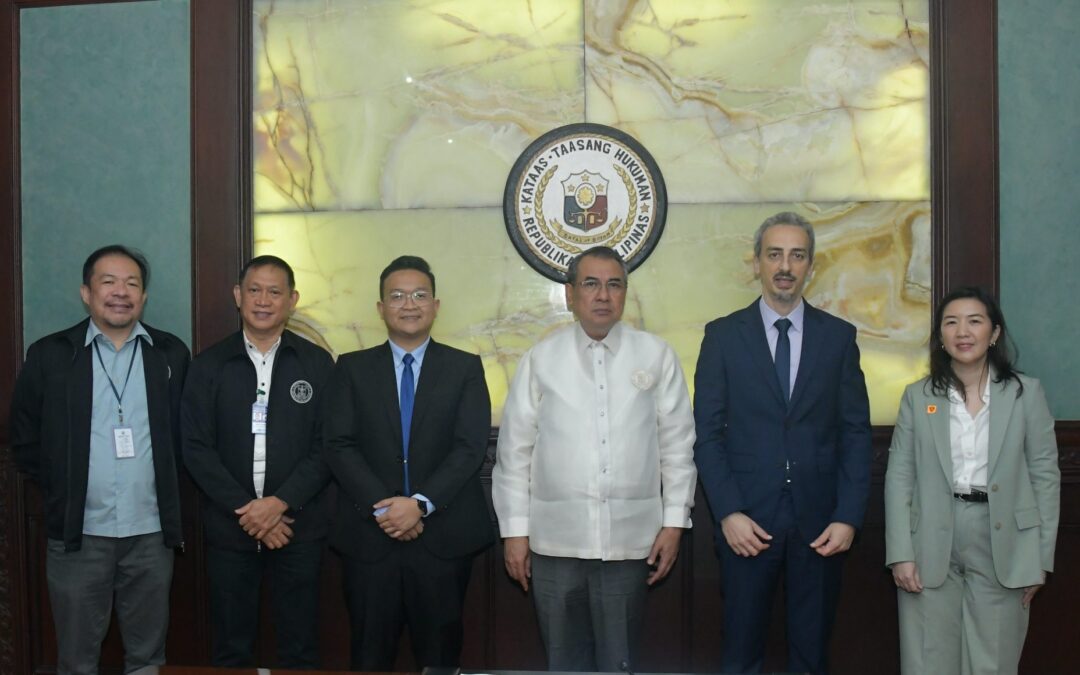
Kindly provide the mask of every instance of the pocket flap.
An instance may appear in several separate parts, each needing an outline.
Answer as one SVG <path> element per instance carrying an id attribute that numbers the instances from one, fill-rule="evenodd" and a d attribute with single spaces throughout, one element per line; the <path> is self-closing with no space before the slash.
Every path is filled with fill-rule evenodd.
<path id="1" fill-rule="evenodd" d="M 1038 507 L 1034 507 L 1015 511 L 1015 517 L 1018 529 L 1025 529 L 1037 526 L 1041 524 L 1041 519 Z"/>

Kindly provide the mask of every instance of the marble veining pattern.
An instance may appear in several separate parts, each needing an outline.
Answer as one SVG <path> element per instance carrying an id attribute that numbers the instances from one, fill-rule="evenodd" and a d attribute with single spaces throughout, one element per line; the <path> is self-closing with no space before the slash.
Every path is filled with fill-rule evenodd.
<path id="1" fill-rule="evenodd" d="M 563 305 L 563 289 L 533 272 L 511 247 L 502 223 L 501 194 L 512 163 L 531 140 L 559 125 L 585 121 L 607 124 L 631 133 L 647 147 L 664 172 L 670 203 L 666 233 L 652 256 L 632 277 L 626 319 L 660 334 L 674 345 L 690 378 L 705 322 L 751 302 L 758 293 L 750 258 L 752 232 L 764 216 L 792 208 L 810 217 L 819 231 L 817 270 L 807 298 L 857 325 L 876 423 L 891 423 L 903 384 L 920 374 L 929 327 L 930 257 L 927 0 L 723 0 L 254 0 L 253 147 L 257 253 L 277 253 L 296 265 L 302 301 L 293 325 L 337 353 L 382 342 L 386 335 L 375 311 L 378 273 L 389 260 L 404 253 L 423 255 L 435 266 L 442 305 L 434 336 L 483 356 L 497 416 L 519 355 L 552 328 L 573 319 Z"/>

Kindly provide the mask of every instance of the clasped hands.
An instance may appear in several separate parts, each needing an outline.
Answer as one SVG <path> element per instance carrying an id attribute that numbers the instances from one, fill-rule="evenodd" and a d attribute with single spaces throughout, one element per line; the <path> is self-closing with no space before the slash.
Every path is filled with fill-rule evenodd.
<path id="1" fill-rule="evenodd" d="M 385 508 L 386 511 L 375 517 L 376 522 L 387 535 L 394 539 L 402 541 L 411 541 L 420 536 L 424 529 L 421 510 L 417 499 L 410 497 L 396 496 L 384 499 L 374 504 L 373 508 L 377 510 Z"/>
<path id="2" fill-rule="evenodd" d="M 733 512 L 721 520 L 721 529 L 730 548 L 738 555 L 745 557 L 754 557 L 769 547 L 773 537 L 752 519 L 741 512 Z M 820 556 L 828 557 L 848 550 L 853 542 L 855 530 L 851 525 L 839 522 L 832 522 L 824 530 L 810 545 Z"/>
<path id="3" fill-rule="evenodd" d="M 284 515 L 289 506 L 282 500 L 275 496 L 269 496 L 252 500 L 242 507 L 234 511 L 239 517 L 239 524 L 247 534 L 260 542 L 270 549 L 277 549 L 286 546 L 293 536 L 293 532 L 289 526 L 294 522 L 293 518 Z"/>

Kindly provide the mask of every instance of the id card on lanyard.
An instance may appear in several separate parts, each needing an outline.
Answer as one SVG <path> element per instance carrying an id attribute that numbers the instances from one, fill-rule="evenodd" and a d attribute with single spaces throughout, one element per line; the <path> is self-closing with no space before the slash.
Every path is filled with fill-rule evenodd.
<path id="1" fill-rule="evenodd" d="M 264 435 L 267 433 L 268 415 L 268 404 L 265 402 L 256 401 L 252 403 L 251 420 L 251 432 L 254 434 L 260 434 Z"/>
<path id="2" fill-rule="evenodd" d="M 119 424 L 113 427 L 114 452 L 117 459 L 135 458 L 134 433 L 132 427 L 124 425 L 123 397 L 128 385 L 135 360 L 138 354 L 141 341 L 137 336 L 122 389 L 118 390 L 106 368 L 95 338 L 93 345 L 103 372 L 117 401 Z"/>

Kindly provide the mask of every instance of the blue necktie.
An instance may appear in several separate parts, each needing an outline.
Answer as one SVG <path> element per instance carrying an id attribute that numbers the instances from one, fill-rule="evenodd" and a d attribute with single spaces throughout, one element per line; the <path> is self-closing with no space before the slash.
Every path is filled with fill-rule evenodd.
<path id="1" fill-rule="evenodd" d="M 779 333 L 775 351 L 774 363 L 782 392 L 786 403 L 790 401 L 790 344 L 788 332 L 792 322 L 786 318 L 780 318 L 774 324 Z"/>
<path id="2" fill-rule="evenodd" d="M 403 445 L 404 487 L 404 495 L 410 495 L 409 473 L 408 460 L 411 422 L 414 405 L 415 392 L 414 375 L 412 367 L 415 358 L 410 354 L 406 353 L 403 358 L 403 367 L 400 390 L 400 409 Z"/>

